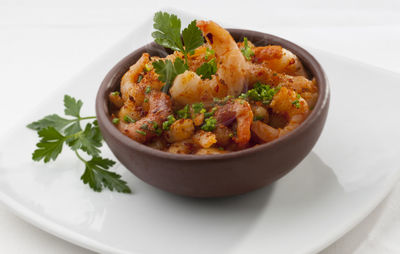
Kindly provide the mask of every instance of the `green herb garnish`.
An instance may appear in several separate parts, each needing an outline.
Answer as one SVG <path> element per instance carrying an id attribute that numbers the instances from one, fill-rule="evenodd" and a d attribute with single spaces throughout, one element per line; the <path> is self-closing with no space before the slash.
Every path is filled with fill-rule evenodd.
<path id="1" fill-rule="evenodd" d="M 215 52 L 213 49 L 206 48 L 205 57 L 204 55 L 205 60 L 208 60 L 208 58 L 211 58 L 209 57 L 214 56 Z"/>
<path id="2" fill-rule="evenodd" d="M 203 63 L 198 69 L 197 67 L 196 73 L 203 79 L 211 79 L 214 74 L 216 73 L 217 69 L 217 65 L 214 57 L 213 59 L 208 62 Z"/>
<path id="3" fill-rule="evenodd" d="M 217 122 L 215 118 L 211 116 L 212 117 L 207 118 L 204 123 L 201 127 L 202 130 L 207 131 L 212 131 L 216 128 L 216 124 Z"/>
<path id="4" fill-rule="evenodd" d="M 190 118 L 189 105 L 186 105 L 185 107 L 177 111 L 177 115 L 179 119 L 185 119 Z"/>
<path id="5" fill-rule="evenodd" d="M 119 96 L 120 94 L 120 92 L 119 91 L 115 91 L 110 94 L 113 96 Z"/>
<path id="6" fill-rule="evenodd" d="M 56 160 L 62 151 L 64 144 L 68 146 L 74 151 L 76 155 L 85 165 L 85 170 L 81 178 L 82 181 L 95 191 L 101 191 L 105 188 L 125 193 L 130 193 L 131 191 L 126 182 L 121 179 L 121 176 L 108 170 L 116 162 L 99 156 L 101 152 L 99 149 L 102 145 L 102 136 L 96 120 L 90 123 L 87 123 L 84 129 L 81 128 L 81 122 L 87 120 L 96 119 L 96 116 L 81 117 L 80 112 L 83 102 L 65 94 L 64 99 L 64 114 L 73 118 L 67 119 L 55 114 L 46 116 L 40 120 L 30 123 L 27 127 L 33 130 L 37 131 L 40 141 L 36 144 L 37 148 L 32 155 L 34 162 L 43 160 L 46 164 L 51 160 Z M 84 152 L 92 158 L 89 160 L 84 159 L 79 153 L 80 150 Z"/>
<path id="7" fill-rule="evenodd" d="M 297 99 L 296 100 L 292 102 L 292 106 L 293 104 L 298 110 L 300 107 L 300 103 L 299 99 L 301 98 L 300 94 L 297 94 L 296 97 Z"/>
<path id="8" fill-rule="evenodd" d="M 148 125 L 146 124 L 142 124 L 140 128 L 144 130 L 148 130 Z"/>
<path id="9" fill-rule="evenodd" d="M 264 84 L 257 82 L 254 86 L 254 88 L 247 91 L 247 93 L 243 93 L 238 97 L 241 99 L 256 101 L 260 101 L 264 104 L 269 105 L 272 100 L 274 95 L 278 92 L 279 88 L 274 88 Z"/>
<path id="10" fill-rule="evenodd" d="M 250 47 L 248 44 L 248 40 L 247 37 L 244 37 L 244 46 L 241 50 L 242 53 L 247 60 L 251 60 L 251 58 L 254 54 L 254 52 Z"/>
<path id="11" fill-rule="evenodd" d="M 144 71 L 144 72 L 148 72 L 151 71 L 152 67 L 153 66 L 149 64 L 145 64 Z"/>
<path id="12" fill-rule="evenodd" d="M 146 132 L 140 130 L 136 130 L 136 133 L 140 134 L 144 136 L 146 136 Z"/>
<path id="13" fill-rule="evenodd" d="M 148 94 L 151 92 L 151 87 L 149 86 L 148 85 L 145 89 L 145 93 Z"/>
<path id="14" fill-rule="evenodd" d="M 119 118 L 113 118 L 112 121 L 114 124 L 118 124 L 119 122 Z"/>
<path id="15" fill-rule="evenodd" d="M 182 52 L 184 55 L 187 64 L 187 58 L 188 54 L 193 54 L 194 50 L 204 44 L 204 40 L 202 34 L 200 30 L 196 25 L 196 20 L 193 20 L 182 32 L 182 40 L 181 37 L 181 20 L 175 15 L 164 12 L 157 12 L 154 16 L 153 20 L 154 22 L 153 26 L 155 30 L 152 34 L 153 39 L 154 37 L 156 43 L 167 48 L 177 51 Z"/>
<path id="16" fill-rule="evenodd" d="M 263 120 L 264 118 L 265 117 L 259 116 L 254 116 L 253 121 Z"/>
<path id="17" fill-rule="evenodd" d="M 213 100 L 214 104 L 223 105 L 225 105 L 229 100 L 234 98 L 235 97 L 229 95 L 221 99 L 219 98 L 214 97 L 216 98 L 213 98 Z"/>
<path id="18" fill-rule="evenodd" d="M 134 123 L 137 121 L 135 120 L 128 115 L 125 115 L 124 117 L 124 121 L 127 123 Z"/>
<path id="19" fill-rule="evenodd" d="M 214 115 L 217 109 L 217 107 L 213 107 L 210 112 L 205 112 L 204 115 L 205 117 L 209 117 Z"/>
<path id="20" fill-rule="evenodd" d="M 204 104 L 202 103 L 194 103 L 196 104 L 192 104 L 192 108 L 194 113 L 197 114 L 201 113 L 203 112 L 200 112 L 205 110 L 204 108 Z"/>
<path id="21" fill-rule="evenodd" d="M 162 125 L 162 129 L 165 130 L 169 130 L 171 125 L 176 121 L 175 117 L 173 115 L 169 115 L 167 118 L 167 121 L 164 121 Z"/>
<path id="22" fill-rule="evenodd" d="M 168 93 L 170 87 L 176 76 L 184 72 L 188 69 L 188 66 L 184 63 L 182 59 L 178 58 L 177 58 L 173 64 L 170 60 L 160 60 L 156 62 L 153 62 L 153 66 L 155 70 L 155 72 L 159 75 L 158 79 L 163 82 L 166 84 L 162 87 L 162 92 L 167 93 Z"/>

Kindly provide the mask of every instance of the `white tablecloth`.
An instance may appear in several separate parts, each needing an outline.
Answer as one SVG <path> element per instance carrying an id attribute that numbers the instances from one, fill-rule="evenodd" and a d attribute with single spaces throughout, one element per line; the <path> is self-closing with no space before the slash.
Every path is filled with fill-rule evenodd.
<path id="1" fill-rule="evenodd" d="M 92 61 L 102 52 L 114 44 L 138 24 L 152 16 L 155 11 L 161 8 L 177 8 L 194 14 L 238 27 L 248 28 L 276 34 L 301 44 L 325 50 L 400 73 L 400 67 L 398 63 L 400 39 L 400 3 L 394 0 L 372 1 L 350 1 L 346 0 L 329 2 L 316 0 L 304 1 L 295 0 L 266 2 L 242 1 L 166 1 L 121 1 L 93 0 L 84 2 L 80 0 L 58 1 L 44 0 L 34 1 L 8 1 L 0 0 L 0 77 L 1 81 L 0 112 L 2 118 L 0 128 L 1 135 L 15 123 L 24 118 L 31 107 L 39 103 L 41 98 L 48 96 L 68 79 Z M 326 254 L 339 254 L 400 253 L 400 184 L 397 185 L 391 194 L 359 225 L 321 253 Z M 91 252 L 61 240 L 26 223 L 11 213 L 4 205 L 0 204 L 0 253 L 91 253 Z"/>

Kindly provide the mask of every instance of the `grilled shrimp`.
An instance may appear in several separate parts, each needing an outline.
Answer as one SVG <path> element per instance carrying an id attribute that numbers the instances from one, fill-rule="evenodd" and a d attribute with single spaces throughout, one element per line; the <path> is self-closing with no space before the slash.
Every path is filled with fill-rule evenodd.
<path id="1" fill-rule="evenodd" d="M 242 53 L 234 40 L 228 31 L 221 27 L 213 21 L 197 21 L 197 25 L 202 32 L 208 43 L 215 52 L 216 58 L 218 61 L 218 67 L 217 74 L 223 83 L 227 84 L 228 88 L 228 95 L 234 96 L 238 96 L 242 91 L 246 82 L 245 74 L 248 70 L 248 65 Z"/>
<path id="2" fill-rule="evenodd" d="M 269 68 L 264 64 L 254 64 L 250 64 L 250 69 L 247 74 L 247 78 L 250 84 L 256 83 L 258 81 L 275 86 L 283 86 L 294 90 L 301 95 L 302 98 L 306 100 L 309 107 L 313 108 L 316 102 L 318 95 L 318 88 L 315 80 L 309 80 L 302 76 L 292 76 L 285 74 L 277 73 Z"/>
<path id="3" fill-rule="evenodd" d="M 138 78 L 140 74 L 143 70 L 145 66 L 149 63 L 149 54 L 147 53 L 143 53 L 140 59 L 133 65 L 130 68 L 123 76 L 121 80 L 120 88 L 122 99 L 125 101 L 129 99 L 130 91 L 134 86 L 137 82 Z"/>
<path id="4" fill-rule="evenodd" d="M 254 55 L 253 62 L 260 64 L 260 63 L 264 63 L 267 67 L 276 72 L 282 73 L 294 76 L 306 76 L 306 73 L 302 64 L 298 58 L 290 51 L 280 46 L 274 45 L 268 45 L 270 46 L 258 47 L 254 47 Z"/>
<path id="5" fill-rule="evenodd" d="M 167 119 L 168 115 L 172 114 L 172 105 L 170 97 L 166 94 L 160 91 L 152 90 L 149 94 L 149 110 L 146 116 L 145 116 L 138 121 L 134 123 L 126 123 L 123 121 L 119 121 L 118 127 L 121 132 L 137 142 L 143 143 L 149 140 L 153 137 L 157 135 L 158 131 L 162 127 L 162 123 Z"/>
<path id="6" fill-rule="evenodd" d="M 309 108 L 306 101 L 302 97 L 298 98 L 297 93 L 293 90 L 282 87 L 279 91 L 274 97 L 270 105 L 273 112 L 278 114 L 285 115 L 289 120 L 287 125 L 283 128 L 276 129 L 261 121 L 256 121 L 252 123 L 251 129 L 256 136 L 264 142 L 269 142 L 277 138 L 285 135 L 296 128 L 304 121 L 307 116 L 309 112 Z"/>
<path id="7" fill-rule="evenodd" d="M 234 142 L 238 144 L 240 148 L 243 147 L 249 142 L 251 135 L 250 129 L 253 119 L 253 113 L 250 105 L 248 102 L 241 99 L 237 99 L 229 102 L 222 106 L 218 108 L 215 114 L 216 119 L 218 124 L 228 125 L 236 119 L 237 123 L 236 136 L 232 138 Z"/>
<path id="8" fill-rule="evenodd" d="M 220 81 L 218 76 L 213 75 L 212 80 L 203 80 L 194 72 L 190 71 L 186 71 L 176 77 L 170 90 L 171 96 L 175 102 L 182 105 L 191 104 L 198 102 L 212 102 L 214 97 L 222 98 L 226 96 L 228 92 L 228 86 Z"/>

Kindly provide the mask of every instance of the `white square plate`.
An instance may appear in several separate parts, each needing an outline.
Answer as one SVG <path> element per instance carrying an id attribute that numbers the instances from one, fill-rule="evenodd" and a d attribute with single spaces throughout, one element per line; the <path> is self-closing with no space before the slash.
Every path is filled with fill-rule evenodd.
<path id="1" fill-rule="evenodd" d="M 315 253 L 336 240 L 363 219 L 387 194 L 398 178 L 400 146 L 399 117 L 395 112 L 399 108 L 400 76 L 395 74 L 316 50 L 309 50 L 326 70 L 332 93 L 330 110 L 325 129 L 315 148 L 296 169 L 275 183 L 258 191 L 233 198 L 206 200 L 184 198 L 160 191 L 142 182 L 119 164 L 113 169 L 121 173 L 133 191 L 132 195 L 122 194 L 106 191 L 95 193 L 79 180 L 84 167 L 67 148 L 56 162 L 46 165 L 31 161 L 31 154 L 37 139 L 36 134 L 24 127 L 28 122 L 22 123 L 3 139 L 0 157 L 0 199 L 26 221 L 75 244 L 103 253 L 170 254 L 225 253 Z M 149 20 L 83 71 L 56 94 L 44 101 L 40 108 L 32 112 L 32 121 L 51 113 L 62 112 L 62 98 L 65 93 L 84 100 L 83 112 L 93 116 L 95 96 L 100 83 L 108 70 L 120 59 L 136 48 L 150 41 L 152 21 Z M 105 156 L 114 158 L 109 150 L 104 148 Z"/>

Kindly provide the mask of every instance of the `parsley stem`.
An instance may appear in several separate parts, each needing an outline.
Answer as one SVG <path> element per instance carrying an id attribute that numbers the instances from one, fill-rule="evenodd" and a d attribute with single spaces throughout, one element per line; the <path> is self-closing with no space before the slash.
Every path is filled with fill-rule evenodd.
<path id="1" fill-rule="evenodd" d="M 86 164 L 87 164 L 87 161 L 82 157 L 80 155 L 77 151 L 76 149 L 75 152 L 75 153 L 78 158 L 83 162 Z"/>
<path id="2" fill-rule="evenodd" d="M 96 116 L 90 116 L 88 117 L 81 117 L 77 118 L 78 121 L 81 120 L 96 119 Z"/>

